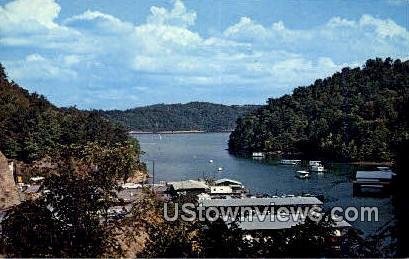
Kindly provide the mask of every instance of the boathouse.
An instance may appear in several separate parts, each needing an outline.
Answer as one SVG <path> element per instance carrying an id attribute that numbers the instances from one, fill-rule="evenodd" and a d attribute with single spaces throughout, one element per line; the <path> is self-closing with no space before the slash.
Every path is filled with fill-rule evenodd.
<path id="1" fill-rule="evenodd" d="M 206 192 L 208 192 L 209 188 L 209 187 L 204 181 L 190 180 L 184 180 L 186 181 L 170 182 L 168 184 L 171 192 L 182 193 L 187 193 L 198 194 Z"/>
<path id="2" fill-rule="evenodd" d="M 260 207 L 304 207 L 321 206 L 323 203 L 318 198 L 314 197 L 294 196 L 296 197 L 279 197 L 257 198 L 241 198 L 219 199 L 209 199 L 200 201 L 200 204 L 205 207 L 249 207 L 253 208 Z"/>
<path id="3" fill-rule="evenodd" d="M 394 174 L 391 170 L 377 170 L 373 171 L 356 171 L 356 178 L 353 182 L 353 188 L 354 194 L 361 193 L 365 189 L 377 189 L 386 191 L 390 190 L 390 186 L 391 186 Z"/>
<path id="4" fill-rule="evenodd" d="M 215 186 L 212 186 L 211 189 L 211 193 L 216 193 L 214 192 L 223 191 L 226 193 L 226 190 L 231 189 L 230 193 L 233 194 L 240 194 L 245 192 L 245 189 L 242 183 L 238 181 L 226 178 L 224 178 L 222 179 L 216 180 L 214 183 Z M 214 188 L 213 192 L 212 192 L 212 188 L 215 187 L 220 187 L 218 188 Z M 230 187 L 228 188 L 223 188 L 221 187 Z"/>

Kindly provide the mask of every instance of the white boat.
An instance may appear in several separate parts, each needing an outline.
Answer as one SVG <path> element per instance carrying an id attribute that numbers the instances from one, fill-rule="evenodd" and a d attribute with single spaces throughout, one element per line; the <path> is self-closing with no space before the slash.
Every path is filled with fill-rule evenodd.
<path id="1" fill-rule="evenodd" d="M 321 161 L 309 161 L 309 166 L 321 166 Z"/>
<path id="2" fill-rule="evenodd" d="M 209 163 L 213 163 L 213 160 L 209 160 Z"/>
<path id="3" fill-rule="evenodd" d="M 301 163 L 301 160 L 292 160 L 284 159 L 280 161 L 280 164 L 285 165 L 296 165 Z"/>
<path id="4" fill-rule="evenodd" d="M 223 171 L 223 167 L 219 167 L 218 169 L 219 173 L 221 171 Z"/>
<path id="5" fill-rule="evenodd" d="M 263 157 L 266 155 L 262 152 L 253 152 L 252 155 L 252 157 Z"/>
<path id="6" fill-rule="evenodd" d="M 310 170 L 312 171 L 321 173 L 325 171 L 325 168 L 321 165 L 314 165 L 313 167 L 312 165 Z"/>
<path id="7" fill-rule="evenodd" d="M 301 170 L 303 171 L 299 171 L 295 172 L 298 174 L 296 176 L 301 179 L 311 178 L 310 177 L 310 173 L 307 171 Z"/>
<path id="8" fill-rule="evenodd" d="M 325 170 L 324 166 L 321 163 L 321 161 L 309 161 L 309 166 L 311 171 L 316 172 L 323 173 Z"/>

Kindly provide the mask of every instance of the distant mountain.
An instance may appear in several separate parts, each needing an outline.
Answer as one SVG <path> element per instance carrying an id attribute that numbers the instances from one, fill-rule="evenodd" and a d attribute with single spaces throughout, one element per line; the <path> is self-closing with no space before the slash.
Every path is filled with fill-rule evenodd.
<path id="1" fill-rule="evenodd" d="M 261 107 L 257 105 L 232 105 L 230 106 L 205 102 L 192 102 L 184 104 L 160 104 L 135 108 L 123 111 L 116 110 L 108 111 L 98 111 L 108 118 L 121 124 L 131 130 L 140 131 L 170 131 L 193 130 L 198 130 L 211 132 L 226 131 L 234 129 L 236 120 L 240 117 Z"/>
<path id="2" fill-rule="evenodd" d="M 408 123 L 409 105 L 409 61 L 404 61 L 388 59 L 369 59 L 362 68 L 344 68 L 330 77 L 316 80 L 312 85 L 305 87 L 299 87 L 294 90 L 292 95 L 285 95 L 277 99 L 272 98 L 268 100 L 268 104 L 239 120 L 236 128 L 230 136 L 229 145 L 229 150 L 234 153 L 243 153 L 255 151 L 277 152 L 281 151 L 285 154 L 302 153 L 307 156 L 346 161 L 390 161 L 392 157 L 392 148 L 394 144 L 409 139 L 409 127 Z"/>

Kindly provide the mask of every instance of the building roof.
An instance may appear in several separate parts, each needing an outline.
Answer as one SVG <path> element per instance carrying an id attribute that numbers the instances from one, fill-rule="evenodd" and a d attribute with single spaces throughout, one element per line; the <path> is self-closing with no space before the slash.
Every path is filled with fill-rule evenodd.
<path id="1" fill-rule="evenodd" d="M 190 190 L 199 189 L 208 189 L 209 187 L 206 183 L 202 181 L 190 180 L 184 180 L 186 181 L 173 182 L 169 182 L 169 186 L 170 184 L 174 189 L 176 191 Z"/>
<path id="2" fill-rule="evenodd" d="M 42 185 L 29 185 L 24 191 L 24 193 L 37 193 L 39 190 L 41 186 Z"/>
<path id="3" fill-rule="evenodd" d="M 248 218 L 241 218 L 241 220 L 237 221 L 237 225 L 240 229 L 245 230 L 268 230 L 287 229 L 295 226 L 301 224 L 305 224 L 305 217 L 299 214 L 287 214 L 285 220 L 280 220 L 277 215 L 266 215 L 264 219 L 261 217 L 257 217 L 255 214 L 250 221 Z M 339 220 L 334 222 L 334 228 L 348 228 L 352 226 L 346 220 Z"/>
<path id="4" fill-rule="evenodd" d="M 391 171 L 390 167 L 384 166 L 378 166 L 377 169 L 381 171 Z"/>
<path id="5" fill-rule="evenodd" d="M 217 185 L 228 182 L 231 183 L 238 185 L 242 185 L 242 183 L 238 181 L 226 178 L 221 178 L 223 179 L 216 180 L 215 183 Z"/>
<path id="6" fill-rule="evenodd" d="M 126 202 L 132 202 L 137 200 L 141 197 L 142 189 L 123 189 L 117 193 L 117 197 L 120 199 L 124 200 Z"/>
<path id="7" fill-rule="evenodd" d="M 293 217 L 292 215 L 288 215 L 288 220 L 279 220 L 276 215 L 266 215 L 265 219 L 261 218 L 260 218 L 255 215 L 255 216 L 252 217 L 252 221 L 247 218 L 237 222 L 238 229 L 239 228 L 243 230 L 266 230 L 287 229 L 296 226 L 296 225 L 304 223 L 304 219 L 300 217 Z"/>
<path id="8" fill-rule="evenodd" d="M 387 180 L 391 180 L 393 175 L 392 171 L 357 171 L 356 175 L 356 179 L 372 179 Z"/>
<path id="9" fill-rule="evenodd" d="M 217 199 L 205 200 L 201 201 L 202 206 L 207 207 L 234 207 L 257 206 L 285 206 L 308 205 L 321 205 L 323 204 L 320 200 L 315 197 L 304 197 L 298 196 L 300 197 L 287 197 L 265 198 L 247 198 Z"/>
<path id="10" fill-rule="evenodd" d="M 142 185 L 140 184 L 133 183 L 131 182 L 127 182 L 129 183 L 125 183 L 120 186 L 124 189 L 133 189 L 142 188 Z"/>
<path id="11" fill-rule="evenodd" d="M 36 177 L 31 177 L 30 180 L 35 182 L 44 180 L 45 178 L 41 176 L 34 176 Z"/>
<path id="12" fill-rule="evenodd" d="M 346 221 L 344 220 L 335 220 L 334 223 L 336 228 L 347 228 L 352 227 L 352 225 Z"/>

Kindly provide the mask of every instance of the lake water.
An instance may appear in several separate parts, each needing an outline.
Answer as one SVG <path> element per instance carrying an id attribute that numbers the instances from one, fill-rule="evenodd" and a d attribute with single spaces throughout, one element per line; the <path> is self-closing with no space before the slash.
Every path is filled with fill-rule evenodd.
<path id="1" fill-rule="evenodd" d="M 314 172 L 309 180 L 302 180 L 295 177 L 295 172 L 299 167 L 280 165 L 275 161 L 255 160 L 235 157 L 226 150 L 229 133 L 207 133 L 205 134 L 164 134 L 160 136 L 156 134 L 142 134 L 137 136 L 142 149 L 145 153 L 142 158 L 148 165 L 148 169 L 152 172 L 152 160 L 155 160 L 155 183 L 162 181 L 174 181 L 207 177 L 224 178 L 230 178 L 240 181 L 253 193 L 264 193 L 272 195 L 293 194 L 300 194 L 307 193 L 325 196 L 324 203 L 326 208 L 337 206 L 346 207 L 350 206 L 359 207 L 378 207 L 379 215 L 379 222 L 355 222 L 351 224 L 360 229 L 366 234 L 374 234 L 384 225 L 391 221 L 394 217 L 391 198 L 352 197 L 352 178 L 358 168 L 355 166 L 338 164 L 326 165 L 327 173 L 320 175 Z M 224 167 L 222 172 L 216 171 L 220 167 Z M 213 159 L 213 163 L 208 162 Z"/>

